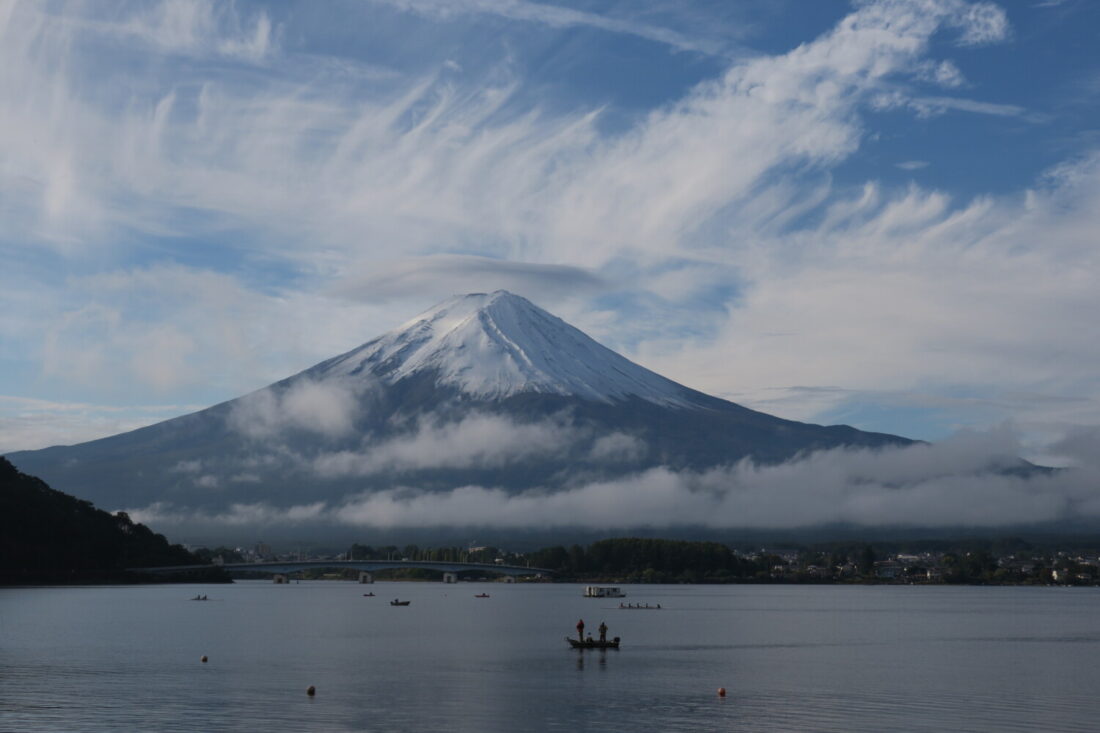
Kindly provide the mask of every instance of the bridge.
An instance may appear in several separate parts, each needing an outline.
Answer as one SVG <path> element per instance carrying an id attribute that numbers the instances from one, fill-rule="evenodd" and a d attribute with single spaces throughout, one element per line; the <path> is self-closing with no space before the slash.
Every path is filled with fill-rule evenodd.
<path id="1" fill-rule="evenodd" d="M 225 563 L 218 565 L 196 565 L 131 568 L 131 572 L 162 574 L 182 573 L 219 567 L 227 571 L 269 573 L 274 574 L 276 583 L 285 582 L 289 574 L 313 569 L 336 570 L 360 570 L 359 583 L 373 583 L 373 573 L 387 570 L 415 568 L 442 572 L 444 583 L 456 582 L 458 573 L 465 572 L 494 573 L 511 577 L 552 575 L 553 571 L 541 568 L 490 563 L 396 560 L 310 560 L 284 561 L 238 563 Z"/>

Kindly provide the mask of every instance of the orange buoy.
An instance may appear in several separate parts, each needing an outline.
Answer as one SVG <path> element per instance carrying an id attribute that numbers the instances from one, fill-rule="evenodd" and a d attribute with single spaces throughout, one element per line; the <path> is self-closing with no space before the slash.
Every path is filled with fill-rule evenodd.
<path id="1" fill-rule="evenodd" d="M 312 685 L 311 685 L 307 687 L 306 692 L 308 696 L 314 696 L 316 691 L 314 686 Z"/>
<path id="2" fill-rule="evenodd" d="M 206 663 L 208 661 L 208 657 L 206 655 L 202 655 L 200 660 L 202 663 Z"/>
<path id="3" fill-rule="evenodd" d="M 717 693 L 720 698 L 724 698 L 726 695 L 726 689 L 723 687 L 719 687 L 717 691 Z"/>

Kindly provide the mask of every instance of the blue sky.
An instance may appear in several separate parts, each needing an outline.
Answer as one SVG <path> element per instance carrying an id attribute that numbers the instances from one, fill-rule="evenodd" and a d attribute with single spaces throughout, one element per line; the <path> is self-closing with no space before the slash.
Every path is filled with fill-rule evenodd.
<path id="1" fill-rule="evenodd" d="M 100 437 L 232 398 L 350 349 L 453 293 L 506 288 L 525 295 L 629 357 L 690 386 L 790 418 L 939 439 L 963 429 L 1015 429 L 1031 457 L 1058 462 L 1061 439 L 1100 424 L 1100 268 L 1097 261 L 1100 197 L 1100 5 L 1089 1 L 679 2 L 537 3 L 520 0 L 382 0 L 349 3 L 13 2 L 0 13 L 0 452 Z"/>

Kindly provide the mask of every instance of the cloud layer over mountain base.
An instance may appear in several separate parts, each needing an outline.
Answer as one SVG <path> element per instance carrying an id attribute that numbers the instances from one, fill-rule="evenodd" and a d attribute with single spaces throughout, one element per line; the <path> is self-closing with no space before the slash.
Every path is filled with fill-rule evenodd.
<path id="1" fill-rule="evenodd" d="M 336 530 L 384 531 L 401 529 L 476 528 L 513 531 L 568 529 L 619 531 L 634 528 L 695 528 L 787 531 L 839 525 L 858 528 L 949 528 L 991 530 L 998 528 L 1100 522 L 1100 466 L 1088 458 L 1100 453 L 1089 435 L 1075 435 L 1070 448 L 1080 451 L 1080 466 L 1056 471 L 1029 468 L 1014 458 L 1019 447 L 1011 430 L 1003 428 L 986 433 L 963 433 L 939 444 L 877 449 L 836 449 L 812 453 L 778 465 L 758 465 L 748 460 L 708 471 L 677 471 L 660 466 L 614 479 L 586 482 L 558 490 L 536 489 L 515 493 L 492 487 L 467 485 L 433 493 L 406 486 L 347 496 L 336 502 L 321 501 L 280 507 L 263 503 L 233 504 L 220 511 L 185 510 L 162 502 L 130 510 L 131 516 L 162 531 L 221 530 L 228 537 L 255 531 L 289 532 L 321 538 Z"/>

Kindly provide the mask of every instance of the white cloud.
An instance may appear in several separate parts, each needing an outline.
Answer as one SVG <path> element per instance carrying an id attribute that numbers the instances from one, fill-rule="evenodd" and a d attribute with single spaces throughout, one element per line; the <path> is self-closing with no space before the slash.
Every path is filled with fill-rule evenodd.
<path id="1" fill-rule="evenodd" d="M 894 192 L 872 182 L 855 194 L 827 181 L 828 169 L 851 155 L 874 130 L 865 110 L 880 98 L 929 111 L 954 109 L 1030 119 L 1022 106 L 909 94 L 906 77 L 957 86 L 963 74 L 951 60 L 927 59 L 930 41 L 946 27 L 968 46 L 1008 38 L 1006 14 L 988 2 L 860 2 L 834 29 L 786 53 L 741 60 L 685 96 L 609 133 L 599 110 L 524 107 L 524 78 L 508 60 L 482 70 L 402 73 L 344 59 L 318 60 L 281 44 L 277 22 L 230 6 L 174 4 L 129 7 L 94 27 L 26 4 L 9 5 L 0 26 L 0 231 L 7 251 L 19 256 L 50 245 L 66 263 L 111 262 L 102 274 L 44 286 L 0 273 L 13 307 L 0 309 L 0 334 L 37 360 L 45 380 L 114 396 L 140 387 L 180 396 L 205 385 L 225 399 L 341 352 L 401 321 L 417 306 L 389 305 L 401 292 L 472 288 L 482 281 L 543 290 L 563 299 L 562 276 L 582 272 L 619 288 L 612 275 L 623 262 L 637 263 L 635 292 L 680 306 L 699 291 L 730 291 L 707 311 L 652 319 L 604 302 L 564 302 L 569 317 L 601 339 L 627 344 L 645 364 L 696 387 L 762 404 L 799 386 L 837 388 L 785 413 L 810 420 L 854 393 L 937 397 L 988 388 L 1001 403 L 997 419 L 1016 409 L 1028 429 L 1056 430 L 1100 417 L 1100 385 L 1083 365 L 1096 362 L 1089 315 L 1098 309 L 1092 234 L 1100 190 L 1091 157 L 1062 168 L 1033 192 L 959 202 L 944 192 L 917 188 Z M 291 270 L 275 287 L 185 265 L 132 266 L 128 259 L 184 235 L 199 259 L 207 240 L 241 258 L 240 271 Z M 552 28 L 605 22 L 586 13 L 525 3 L 495 3 L 453 12 L 510 13 Z M 160 61 L 132 65 L 128 85 L 117 85 L 107 71 L 138 56 Z M 55 434 L 84 437 L 92 430 L 58 425 Z M 172 53 L 210 61 L 171 66 Z M 444 3 L 412 10 L 447 15 Z M 313 425 L 337 433 L 346 421 Z M 368 302 L 346 302 L 325 295 L 334 292 Z"/>
<path id="2" fill-rule="evenodd" d="M 230 506 L 227 510 L 215 513 L 198 510 L 182 510 L 166 503 L 155 503 L 143 508 L 126 510 L 133 521 L 154 526 L 162 526 L 196 524 L 207 526 L 214 525 L 233 527 L 250 527 L 283 526 L 315 522 L 324 517 L 325 505 L 321 502 L 278 508 L 260 503 L 245 504 L 237 503 Z"/>
<path id="3" fill-rule="evenodd" d="M 203 461 L 198 459 L 194 459 L 192 460 L 184 460 L 180 461 L 170 470 L 182 473 L 198 473 L 202 471 Z"/>
<path id="4" fill-rule="evenodd" d="M 177 53 L 202 56 L 212 53 L 253 63 L 260 62 L 273 50 L 275 31 L 268 16 L 262 11 L 247 19 L 240 17 L 233 5 L 204 2 L 200 0 L 166 0 L 155 4 L 139 6 L 137 11 L 119 23 L 112 24 L 95 22 L 88 23 L 88 28 L 112 35 L 131 36 L 163 53 Z"/>
<path id="5" fill-rule="evenodd" d="M 630 35 L 670 46 L 679 50 L 719 55 L 730 43 L 728 39 L 723 42 L 686 36 L 670 29 L 640 22 L 544 3 L 530 2 L 519 0 L 379 0 L 403 10 L 415 12 L 431 17 L 446 19 L 457 14 L 489 14 L 517 21 L 538 23 L 554 28 L 566 28 L 576 26 L 595 28 L 613 33 Z"/>
<path id="6" fill-rule="evenodd" d="M 201 405 L 137 405 L 133 406 L 103 405 L 76 402 L 68 403 L 7 395 L 0 395 L 0 455 L 22 450 L 32 450 L 57 445 L 68 445 L 129 431 L 188 412 L 200 409 Z"/>
<path id="7" fill-rule="evenodd" d="M 644 458 L 648 450 L 645 442 L 638 438 L 622 432 L 616 432 L 601 436 L 595 440 L 589 453 L 589 459 L 598 462 L 610 462 L 627 463 L 640 460 Z"/>
<path id="8" fill-rule="evenodd" d="M 219 478 L 215 475 L 211 474 L 205 474 L 194 479 L 194 485 L 201 488 L 210 489 L 218 488 L 220 484 Z"/>
<path id="9" fill-rule="evenodd" d="M 497 467 L 536 457 L 552 457 L 565 451 L 583 434 L 564 419 L 545 420 L 537 422 L 517 422 L 508 417 L 475 412 L 456 421 L 444 421 L 435 416 L 419 420 L 411 433 L 376 443 L 368 440 L 360 451 L 342 451 L 320 455 L 313 462 L 313 469 L 322 477 L 359 476 L 381 473 L 444 468 Z"/>
<path id="10" fill-rule="evenodd" d="M 407 317 L 406 307 L 389 309 L 313 293 L 258 291 L 229 274 L 177 265 L 162 265 L 71 277 L 56 286 L 35 288 L 54 308 L 42 312 L 43 333 L 11 334 L 21 340 L 37 341 L 42 374 L 53 381 L 79 385 L 113 397 L 116 393 L 152 395 L 215 388 L 225 399 L 289 375 L 331 355 L 348 350 Z"/>
<path id="11" fill-rule="evenodd" d="M 952 62 L 948 60 L 937 62 L 929 60 L 917 65 L 917 78 L 934 83 L 944 87 L 953 88 L 959 87 L 965 84 L 965 79 L 960 69 Z"/>
<path id="12" fill-rule="evenodd" d="M 490 292 L 501 289 L 524 294 L 531 299 L 586 294 L 608 287 L 603 279 L 586 269 L 566 265 L 519 262 L 467 255 L 438 254 L 386 262 L 373 262 L 359 266 L 357 270 L 342 277 L 334 287 L 333 292 L 355 300 L 371 303 L 399 299 L 430 297 L 441 301 L 456 294 L 472 292 Z"/>
<path id="13" fill-rule="evenodd" d="M 1013 465 L 1019 446 L 1011 430 L 1001 429 L 986 433 L 964 433 L 939 444 L 880 449 L 838 449 L 814 453 L 780 465 L 762 466 L 748 462 L 704 472 L 678 472 L 659 467 L 619 479 L 584 483 L 561 491 L 534 490 L 517 494 L 494 488 L 467 485 L 432 493 L 405 486 L 347 498 L 344 502 L 303 504 L 282 509 L 264 504 L 234 505 L 222 512 L 176 510 L 164 504 L 129 511 L 136 520 L 155 524 L 290 525 L 305 523 L 373 528 L 463 527 L 526 528 L 583 527 L 593 529 L 694 526 L 729 528 L 782 529 L 842 524 L 857 526 L 992 528 L 1071 520 L 1100 520 L 1100 485 L 1095 467 L 1025 476 L 995 469 Z M 1075 436 L 1094 456 L 1100 452 L 1093 433 Z"/>
<path id="14" fill-rule="evenodd" d="M 980 2 L 969 4 L 959 2 L 957 6 L 955 24 L 961 28 L 962 32 L 960 40 L 964 45 L 980 45 L 1004 41 L 1010 33 L 1010 26 L 1004 10 L 991 2 Z"/>
<path id="15" fill-rule="evenodd" d="M 1053 455 L 1071 459 L 1078 465 L 1087 466 L 1094 469 L 1100 466 L 1100 425 L 1073 425 L 1063 437 L 1048 447 L 1048 451 Z"/>
<path id="16" fill-rule="evenodd" d="M 228 427 L 253 440 L 263 440 L 281 435 L 287 431 L 302 430 L 329 438 L 341 438 L 352 434 L 364 408 L 362 397 L 373 385 L 365 378 L 343 381 L 332 379 L 321 382 L 300 376 L 284 389 L 278 386 L 267 387 L 244 396 L 234 403 L 227 419 Z"/>
<path id="17" fill-rule="evenodd" d="M 829 33 L 786 54 L 736 63 L 721 79 L 699 85 L 680 102 L 658 109 L 627 133 L 603 138 L 596 129 L 597 113 L 582 109 L 562 115 L 504 113 L 522 87 L 508 68 L 460 87 L 435 77 L 407 79 L 405 87 L 383 86 L 348 102 L 351 75 L 317 86 L 286 57 L 279 69 L 292 77 L 227 72 L 221 80 L 185 77 L 131 99 L 120 119 L 117 105 L 74 93 L 78 79 L 59 76 L 60 92 L 49 96 L 37 46 L 18 44 L 9 49 L 9 96 L 28 101 L 8 111 L 11 180 L 35 180 L 44 169 L 58 172 L 42 184 L 48 198 L 86 196 L 85 204 L 25 205 L 25 211 L 41 212 L 61 241 L 88 242 L 88 229 L 172 230 L 185 210 L 208 211 L 215 227 L 225 218 L 267 234 L 263 248 L 294 258 L 304 238 L 312 240 L 305 260 L 315 263 L 318 251 L 340 251 L 337 268 L 350 252 L 369 259 L 391 256 L 396 242 L 404 255 L 473 248 L 477 254 L 598 266 L 639 248 L 669 255 L 690 244 L 700 224 L 756 190 L 766 175 L 780 167 L 833 162 L 853 152 L 863 134 L 856 109 L 885 78 L 913 71 L 929 38 L 942 23 L 989 25 L 980 12 L 972 19 L 961 3 L 945 0 L 918 4 L 890 2 L 861 7 Z M 240 20 L 194 21 L 195 6 L 186 4 L 148 12 L 171 20 L 139 22 L 144 28 L 167 26 L 165 46 L 187 45 L 195 27 L 213 38 L 237 39 Z M 34 38 L 51 51 L 56 22 L 19 8 L 8 35 Z M 52 120 L 55 164 L 26 155 L 45 120 Z M 503 2 L 486 10 L 551 13 L 549 6 Z"/>
<path id="18" fill-rule="evenodd" d="M 774 404 L 777 388 L 828 386 L 836 389 L 786 403 L 782 415 L 807 420 L 859 392 L 874 402 L 882 392 L 959 398 L 960 392 L 990 403 L 981 418 L 995 422 L 1011 417 L 1029 432 L 1038 431 L 1048 439 L 1073 423 L 1095 423 L 1100 401 L 1100 382 L 1090 368 L 1100 357 L 1091 314 L 1100 308 L 1100 268 L 1088 233 L 1100 225 L 1095 202 L 1100 199 L 1100 158 L 1092 156 L 1052 172 L 1045 187 L 1011 199 L 980 198 L 959 204 L 943 194 L 914 187 L 892 192 L 873 185 L 833 204 L 819 225 L 782 239 L 763 239 L 760 257 L 744 259 L 747 286 L 720 333 L 689 348 L 681 340 L 663 348 L 654 340 L 641 353 L 647 365 L 704 391 L 733 394 L 749 405 Z M 967 414 L 961 401 L 954 406 L 955 415 Z"/>
<path id="19" fill-rule="evenodd" d="M 841 523 L 871 526 L 950 527 L 993 527 L 1059 520 L 1100 518 L 1100 496 L 1093 475 L 1074 472 L 1025 478 L 989 472 L 990 466 L 1006 460 L 1018 446 L 1003 434 L 961 436 L 940 444 L 881 450 L 837 450 L 821 452 L 777 466 L 758 466 L 745 462 L 734 467 L 701 473 L 676 473 L 662 467 L 620 480 L 592 483 L 561 492 L 536 491 L 518 495 L 479 487 L 463 487 L 439 494 L 400 490 L 367 495 L 335 510 L 335 516 L 348 524 L 381 527 L 461 525 L 617 528 L 697 525 L 715 528 L 789 528 Z"/>
<path id="20" fill-rule="evenodd" d="M 359 416 L 359 402 L 357 398 L 362 391 L 359 383 L 353 388 L 340 385 L 322 384 L 308 381 L 303 381 L 293 385 L 282 397 L 282 408 L 291 424 L 332 437 L 347 435 L 353 431 L 355 419 Z"/>
<path id="21" fill-rule="evenodd" d="M 1013 117 L 1022 116 L 1028 113 L 1026 109 L 1017 105 L 992 103 L 961 98 L 947 97 L 916 97 L 907 102 L 923 114 L 935 114 L 950 109 L 982 114 Z"/>

